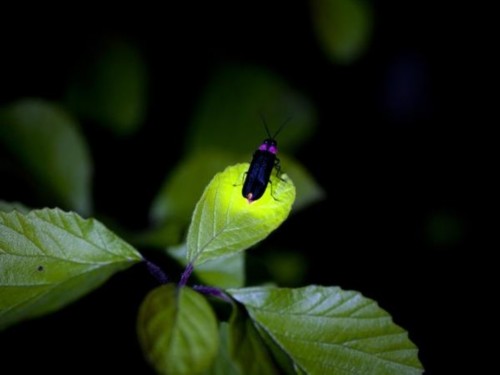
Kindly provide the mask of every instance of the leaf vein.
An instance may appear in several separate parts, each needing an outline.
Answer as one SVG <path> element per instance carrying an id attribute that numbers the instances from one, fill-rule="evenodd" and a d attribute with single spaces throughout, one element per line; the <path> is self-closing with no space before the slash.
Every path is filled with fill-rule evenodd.
<path id="1" fill-rule="evenodd" d="M 349 351 L 350 351 L 371 357 L 375 357 L 379 361 L 393 364 L 411 368 L 416 368 L 416 367 L 406 363 L 400 362 L 396 360 L 392 360 L 384 358 L 378 355 L 377 354 L 381 354 L 383 352 L 376 353 L 376 354 L 372 353 L 364 351 L 360 349 L 351 347 L 350 346 L 346 346 L 341 343 L 337 343 L 327 342 L 321 341 L 320 344 L 325 346 L 336 347 L 341 347 Z M 285 337 L 292 340 L 299 342 L 312 343 L 319 343 L 316 339 L 307 340 L 309 339 L 302 339 L 298 337 L 279 333 L 275 332 L 276 337 Z M 299 355 L 295 354 L 295 357 L 300 358 L 306 358 Z"/>
<path id="2" fill-rule="evenodd" d="M 92 242 L 88 239 L 71 231 L 66 229 L 67 228 L 62 228 L 54 223 L 46 219 L 41 217 L 36 217 L 38 218 L 42 221 L 43 221 L 49 225 L 59 229 L 67 232 L 75 237 L 92 246 L 93 247 L 108 253 L 113 256 L 116 257 L 117 255 L 113 253 L 110 253 L 101 247 L 97 244 Z M 95 230 L 92 232 L 99 232 L 99 230 Z"/>
<path id="3" fill-rule="evenodd" d="M 46 255 L 45 251 L 34 241 L 31 237 L 26 234 L 22 223 L 20 223 L 21 227 L 24 230 L 20 231 L 13 227 L 12 226 L 4 225 L 3 226 L 9 230 L 10 230 L 22 236 L 27 240 L 32 243 L 35 249 L 36 249 L 42 254 Z M 13 254 L 9 252 L 5 250 L 3 250 L 8 254 Z"/>

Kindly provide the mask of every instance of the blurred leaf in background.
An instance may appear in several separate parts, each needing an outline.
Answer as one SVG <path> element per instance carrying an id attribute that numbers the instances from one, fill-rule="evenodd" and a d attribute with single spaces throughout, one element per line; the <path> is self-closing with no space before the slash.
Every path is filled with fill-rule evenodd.
<path id="1" fill-rule="evenodd" d="M 196 203 L 202 194 L 205 187 L 215 174 L 234 162 L 236 156 L 221 150 L 214 149 L 191 154 L 185 158 L 172 170 L 162 186 L 152 205 L 150 212 L 150 217 L 154 223 L 160 223 L 166 220 L 175 220 L 179 221 L 184 225 L 188 225 Z"/>
<path id="2" fill-rule="evenodd" d="M 125 135 L 133 133 L 144 121 L 146 115 L 147 105 L 148 74 L 146 64 L 139 49 L 128 40 L 116 38 L 109 38 L 102 41 L 93 55 L 84 57 L 84 63 L 77 67 L 69 86 L 66 100 L 70 109 L 83 118 L 90 119 L 108 128 L 118 135 Z"/>
<path id="3" fill-rule="evenodd" d="M 319 43 L 327 55 L 334 63 L 349 64 L 356 60 L 365 52 L 371 37 L 373 26 L 373 14 L 370 4 L 365 0 L 311 0 L 313 24 Z"/>
<path id="4" fill-rule="evenodd" d="M 263 264 L 269 273 L 270 277 L 277 285 L 291 287 L 295 287 L 303 285 L 309 265 L 308 264 L 309 262 L 306 256 L 301 252 L 292 250 L 287 248 L 288 249 L 269 249 L 263 256 Z"/>
<path id="5" fill-rule="evenodd" d="M 48 206 L 56 204 L 67 209 L 75 210 L 84 215 L 88 215 L 92 210 L 91 195 L 91 186 L 92 164 L 86 141 L 80 133 L 77 123 L 67 112 L 57 105 L 41 99 L 25 99 L 0 108 L 0 141 L 21 164 L 32 178 L 36 193 L 42 193 L 43 197 L 47 199 L 42 205 Z"/>
<path id="6" fill-rule="evenodd" d="M 282 154 L 280 157 L 282 168 L 282 172 L 285 172 L 291 179 L 293 181 L 297 191 L 296 194 L 296 199 L 293 206 L 293 210 L 299 210 L 308 206 L 313 203 L 325 198 L 326 194 L 322 187 L 318 185 L 313 176 L 309 173 L 305 167 L 296 160 Z"/>
<path id="7" fill-rule="evenodd" d="M 271 135 L 275 132 L 283 122 L 290 118 L 286 127 L 279 135 L 278 146 L 281 150 L 292 154 L 299 145 L 309 138 L 314 132 L 316 125 L 316 113 L 310 101 L 279 77 L 270 71 L 257 66 L 233 64 L 225 67 L 216 72 L 212 79 L 208 84 L 195 111 L 191 129 L 187 141 L 187 151 L 193 151 L 203 149 L 217 149 L 241 153 L 252 153 L 264 138 L 268 138 L 260 117 L 261 113 L 269 125 Z"/>

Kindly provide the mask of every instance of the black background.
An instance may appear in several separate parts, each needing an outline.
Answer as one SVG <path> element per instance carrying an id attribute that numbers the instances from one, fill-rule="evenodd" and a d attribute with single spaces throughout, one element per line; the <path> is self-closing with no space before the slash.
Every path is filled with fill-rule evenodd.
<path id="1" fill-rule="evenodd" d="M 94 198 L 98 209 L 132 229 L 146 227 L 148 208 L 167 170 L 176 163 L 194 106 L 213 69 L 227 62 L 239 61 L 269 67 L 315 103 L 319 115 L 319 132 L 295 155 L 327 191 L 327 199 L 291 217 L 268 240 L 270 244 L 307 254 L 310 267 L 304 284 L 334 285 L 356 290 L 377 301 L 408 332 L 428 373 L 448 373 L 465 362 L 465 334 L 476 329 L 467 320 L 472 292 L 471 273 L 482 267 L 482 255 L 472 249 L 476 204 L 474 198 L 475 165 L 477 113 L 475 84 L 481 68 L 469 51 L 474 39 L 463 21 L 466 11 L 418 1 L 373 2 L 375 27 L 368 49 L 360 59 L 347 66 L 332 63 L 323 53 L 314 34 L 308 4 L 256 1 L 242 5 L 165 5 L 165 9 L 121 5 L 111 9 L 79 7 L 64 9 L 18 9 L 5 12 L 1 32 L 0 104 L 29 96 L 58 100 L 63 97 L 71 70 L 82 51 L 107 34 L 130 38 L 141 48 L 150 69 L 150 100 L 146 123 L 136 136 L 118 140 L 104 130 L 90 126 L 83 129 L 92 146 L 92 156 L 96 166 Z M 135 337 L 136 310 L 145 294 L 156 284 L 140 265 L 113 277 L 105 286 L 57 313 L 13 327 L 0 336 L 1 373 L 5 374 L 45 371 L 55 374 L 81 371 L 152 373 L 143 359 Z M 402 60 L 415 63 L 404 79 L 420 88 L 409 111 L 398 115 L 386 105 L 394 71 Z M 429 237 L 426 228 L 433 214 L 445 212 L 461 223 L 462 232 L 457 242 L 435 245 Z M 2 198 L 36 204 L 30 193 L 19 186 L 10 187 L 2 182 Z M 160 259 L 159 263 L 171 274 L 180 271 Z M 116 189 L 126 181 L 128 189 Z M 256 119 L 256 132 L 263 130 Z"/>

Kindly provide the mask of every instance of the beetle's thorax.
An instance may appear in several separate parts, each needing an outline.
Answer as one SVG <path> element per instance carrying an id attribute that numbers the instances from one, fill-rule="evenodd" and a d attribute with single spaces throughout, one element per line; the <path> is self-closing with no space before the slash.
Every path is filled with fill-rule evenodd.
<path id="1" fill-rule="evenodd" d="M 271 138 L 267 138 L 269 139 L 265 139 L 258 149 L 261 151 L 265 151 L 269 152 L 273 154 L 277 154 L 278 151 L 277 144 L 276 140 Z"/>

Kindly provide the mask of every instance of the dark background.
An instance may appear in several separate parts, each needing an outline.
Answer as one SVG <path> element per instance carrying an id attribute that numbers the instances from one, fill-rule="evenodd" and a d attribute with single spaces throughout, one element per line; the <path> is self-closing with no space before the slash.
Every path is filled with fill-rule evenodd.
<path id="1" fill-rule="evenodd" d="M 2 14 L 6 21 L 1 25 L 0 98 L 1 104 L 25 97 L 42 97 L 58 101 L 64 96 L 68 77 L 82 50 L 89 48 L 104 35 L 120 35 L 138 44 L 150 69 L 150 99 L 146 123 L 134 137 L 117 139 L 108 132 L 91 125 L 83 129 L 91 144 L 95 169 L 95 206 L 133 230 L 147 226 L 147 210 L 167 171 L 177 161 L 192 111 L 211 72 L 226 61 L 252 63 L 270 68 L 316 104 L 319 130 L 295 155 L 327 191 L 327 199 L 291 217 L 268 240 L 268 244 L 306 254 L 309 266 L 304 284 L 337 285 L 375 299 L 406 331 L 420 350 L 420 358 L 429 374 L 447 373 L 463 365 L 464 333 L 474 329 L 468 325 L 468 297 L 473 292 L 469 275 L 481 266 L 481 254 L 472 250 L 476 202 L 470 198 L 473 193 L 475 141 L 477 63 L 463 48 L 473 39 L 462 21 L 466 12 L 427 2 L 373 2 L 375 27 L 367 51 L 351 65 L 335 64 L 323 53 L 315 36 L 307 3 L 255 1 L 244 5 L 166 6 L 161 10 L 145 6 L 111 9 L 75 7 L 71 9 L 18 9 Z M 112 278 L 106 285 L 62 311 L 9 329 L 0 336 L 1 373 L 6 374 L 45 371 L 55 374 L 82 371 L 149 373 L 135 338 L 135 314 L 143 296 L 156 284 L 140 265 Z M 2 182 L 2 198 L 36 204 L 23 186 L 7 186 Z M 430 227 L 437 217 L 458 230 L 441 241 Z M 120 181 L 128 183 L 128 191 L 117 191 Z M 174 266 L 158 261 L 170 272 L 179 272 Z M 262 130 L 257 118 L 255 131 L 260 141 Z"/>

